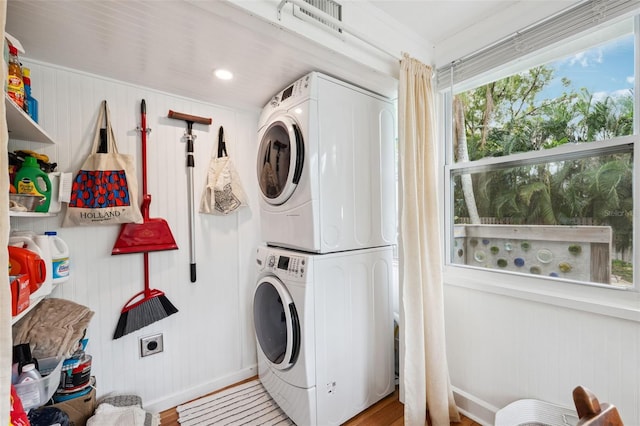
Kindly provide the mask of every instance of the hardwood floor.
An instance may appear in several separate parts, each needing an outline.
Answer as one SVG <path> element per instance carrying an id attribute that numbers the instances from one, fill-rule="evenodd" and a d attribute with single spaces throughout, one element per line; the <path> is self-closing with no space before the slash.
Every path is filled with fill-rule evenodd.
<path id="1" fill-rule="evenodd" d="M 399 392 L 397 388 L 394 393 L 381 400 L 363 412 L 345 422 L 343 426 L 404 426 L 404 408 L 403 404 L 399 402 Z M 171 408 L 160 413 L 161 426 L 179 426 L 178 419 L 178 414 L 175 408 Z M 457 423 L 451 423 L 452 426 L 481 426 L 467 417 L 462 416 L 461 422 Z M 233 386 L 258 378 L 253 377 Z"/>

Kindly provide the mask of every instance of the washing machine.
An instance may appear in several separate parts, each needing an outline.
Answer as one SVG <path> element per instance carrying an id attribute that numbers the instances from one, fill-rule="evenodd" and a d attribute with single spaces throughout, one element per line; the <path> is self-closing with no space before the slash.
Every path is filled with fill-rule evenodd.
<path id="1" fill-rule="evenodd" d="M 390 283 L 393 268 L 391 247 L 382 247 L 327 254 L 312 254 L 261 245 L 257 251 L 257 285 L 254 292 L 253 316 L 257 347 L 259 377 L 264 386 L 275 401 L 297 425 L 339 425 L 394 391 L 394 341 Z"/>
<path id="2" fill-rule="evenodd" d="M 395 107 L 390 100 L 318 72 L 312 72 L 296 81 L 274 96 L 262 111 L 258 126 L 257 174 L 260 190 L 260 211 L 262 240 L 269 245 L 316 253 L 325 253 L 396 244 Z"/>

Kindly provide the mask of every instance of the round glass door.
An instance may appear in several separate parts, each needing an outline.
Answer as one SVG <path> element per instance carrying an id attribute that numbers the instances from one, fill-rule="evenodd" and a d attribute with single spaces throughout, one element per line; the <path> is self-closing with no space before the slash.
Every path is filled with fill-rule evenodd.
<path id="1" fill-rule="evenodd" d="M 272 365 L 276 368 L 282 370 L 290 368 L 295 362 L 298 355 L 300 343 L 300 330 L 299 319 L 292 298 L 282 283 L 274 277 L 266 277 L 261 280 L 254 293 L 254 302 L 253 307 L 255 332 L 260 348 Z"/>
<path id="2" fill-rule="evenodd" d="M 281 205 L 289 199 L 295 190 L 301 176 L 304 158 L 304 143 L 298 126 L 293 118 L 285 115 L 272 122 L 261 138 L 257 161 L 257 171 L 259 184 L 263 199 L 270 204 Z"/>

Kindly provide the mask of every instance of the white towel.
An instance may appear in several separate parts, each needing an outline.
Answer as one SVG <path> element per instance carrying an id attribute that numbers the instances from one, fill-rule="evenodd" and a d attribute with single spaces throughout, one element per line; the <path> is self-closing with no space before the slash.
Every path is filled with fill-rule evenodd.
<path id="1" fill-rule="evenodd" d="M 145 422 L 146 412 L 138 406 L 117 407 L 106 403 L 102 403 L 97 408 L 93 416 L 89 418 L 86 424 L 88 426 L 119 426 L 123 425 L 134 426 L 144 426 Z"/>

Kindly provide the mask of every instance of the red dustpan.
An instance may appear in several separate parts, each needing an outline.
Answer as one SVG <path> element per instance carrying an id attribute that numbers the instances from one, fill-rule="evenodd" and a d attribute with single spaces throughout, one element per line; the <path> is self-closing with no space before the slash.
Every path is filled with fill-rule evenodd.
<path id="1" fill-rule="evenodd" d="M 148 129 L 146 127 L 146 104 L 143 98 L 141 105 L 142 167 L 143 197 L 143 201 L 141 207 L 141 212 L 143 216 L 143 223 L 139 224 L 133 223 L 122 224 L 120 232 L 112 250 L 112 255 L 169 250 L 173 250 L 178 248 L 168 224 L 163 218 L 149 218 L 149 207 L 151 200 L 151 195 L 147 193 L 147 171 L 146 148 L 146 138 Z"/>
<path id="2" fill-rule="evenodd" d="M 150 194 L 144 194 L 141 210 L 144 219 L 142 224 L 128 223 L 121 226 L 120 232 L 112 250 L 112 255 L 168 250 L 172 250 L 178 248 L 167 222 L 163 218 L 149 218 L 149 206 L 151 199 Z"/>

